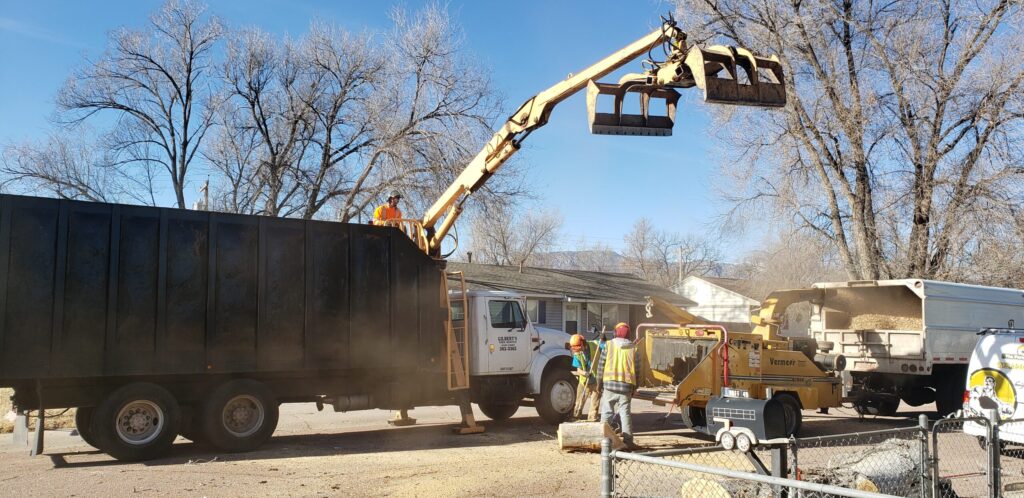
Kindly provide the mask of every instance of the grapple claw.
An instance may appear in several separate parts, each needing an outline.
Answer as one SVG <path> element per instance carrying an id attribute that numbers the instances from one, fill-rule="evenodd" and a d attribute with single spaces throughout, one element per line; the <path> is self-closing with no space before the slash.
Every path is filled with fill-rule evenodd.
<path id="1" fill-rule="evenodd" d="M 691 70 L 696 86 L 704 90 L 705 101 L 715 103 L 769 107 L 783 107 L 787 101 L 782 67 L 776 55 L 769 58 L 758 57 L 746 49 L 728 46 L 718 45 L 704 48 L 698 47 L 691 48 L 683 62 Z"/>
<path id="2" fill-rule="evenodd" d="M 593 134 L 614 135 L 671 136 L 674 123 L 679 93 L 669 88 L 658 88 L 641 85 L 624 85 L 595 82 L 592 80 L 588 82 L 587 99 L 588 117 L 590 130 Z M 623 114 L 623 101 L 627 93 L 636 93 L 640 99 L 641 114 Z M 599 95 L 613 95 L 614 105 L 611 113 L 597 112 L 597 100 Z M 651 115 L 651 101 L 664 100 L 666 108 L 666 115 Z"/>

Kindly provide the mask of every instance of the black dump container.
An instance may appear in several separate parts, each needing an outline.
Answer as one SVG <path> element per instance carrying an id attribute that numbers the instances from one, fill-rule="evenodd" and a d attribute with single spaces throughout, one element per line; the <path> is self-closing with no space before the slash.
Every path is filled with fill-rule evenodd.
<path id="1" fill-rule="evenodd" d="M 16 402 L 35 409 L 40 392 L 46 407 L 89 405 L 107 388 L 134 379 L 161 383 L 183 399 L 202 394 L 197 386 L 214 378 L 254 378 L 274 388 L 280 400 L 301 400 L 311 395 L 369 394 L 376 408 L 443 402 L 448 395 L 444 370 L 444 311 L 441 294 L 442 263 L 425 255 L 396 228 L 3 195 L 0 202 L 0 384 L 17 388 Z"/>

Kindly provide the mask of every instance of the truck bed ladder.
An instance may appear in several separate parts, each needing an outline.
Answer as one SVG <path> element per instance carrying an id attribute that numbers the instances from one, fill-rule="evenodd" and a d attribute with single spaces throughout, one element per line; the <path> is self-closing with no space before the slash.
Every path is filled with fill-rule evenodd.
<path id="1" fill-rule="evenodd" d="M 484 432 L 484 428 L 476 423 L 472 410 L 469 386 L 469 357 L 467 324 L 468 298 L 464 274 L 460 271 L 445 271 L 444 276 L 441 280 L 442 290 L 442 298 L 448 311 L 448 318 L 446 322 L 447 373 L 448 389 L 456 392 L 462 418 L 461 425 L 453 430 L 459 434 L 471 434 Z M 449 281 L 453 281 L 457 294 L 449 294 Z M 455 313 L 455 308 L 461 309 L 461 317 Z M 452 305 L 457 302 L 459 306 Z"/>

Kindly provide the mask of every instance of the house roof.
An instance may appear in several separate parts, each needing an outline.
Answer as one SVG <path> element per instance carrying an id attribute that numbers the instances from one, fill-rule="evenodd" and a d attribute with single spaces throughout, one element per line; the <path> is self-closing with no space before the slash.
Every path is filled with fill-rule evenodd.
<path id="1" fill-rule="evenodd" d="M 655 296 L 677 306 L 692 306 L 696 303 L 667 289 L 650 283 L 630 274 L 620 273 L 523 267 L 521 273 L 519 267 L 485 264 L 448 262 L 449 270 L 463 271 L 470 290 L 506 290 L 534 296 L 566 296 L 575 301 L 639 304 L 645 303 L 645 296 Z"/>
<path id="2" fill-rule="evenodd" d="M 713 285 L 733 293 L 754 302 L 759 302 L 757 299 L 750 297 L 753 293 L 749 287 L 749 283 L 744 280 L 732 278 L 715 277 L 690 275 L 686 280 L 695 279 L 702 280 Z M 682 283 L 681 282 L 672 288 L 679 290 Z"/>

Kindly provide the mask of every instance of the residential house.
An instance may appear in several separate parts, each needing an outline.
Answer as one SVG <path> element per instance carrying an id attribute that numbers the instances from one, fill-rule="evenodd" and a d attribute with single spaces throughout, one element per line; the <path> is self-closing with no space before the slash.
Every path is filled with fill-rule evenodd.
<path id="1" fill-rule="evenodd" d="M 629 274 L 621 273 L 553 269 L 452 262 L 448 266 L 449 270 L 464 272 L 469 290 L 496 290 L 516 292 L 526 297 L 528 315 L 534 324 L 571 333 L 604 328 L 609 331 L 619 322 L 625 322 L 635 329 L 638 324 L 664 322 L 666 318 L 657 315 L 647 319 L 645 310 L 646 296 L 655 296 L 682 308 L 696 305 L 693 301 Z"/>
<path id="2" fill-rule="evenodd" d="M 691 313 L 739 332 L 746 332 L 753 329 L 750 319 L 760 306 L 760 300 L 766 297 L 757 295 L 750 289 L 746 281 L 739 279 L 702 276 L 690 276 L 672 287 L 672 291 L 698 304 L 685 308 Z M 798 303 L 787 308 L 779 333 L 784 336 L 808 336 L 810 310 L 809 303 Z"/>
<path id="3" fill-rule="evenodd" d="M 694 305 L 686 307 L 687 311 L 714 323 L 724 325 L 727 329 L 742 332 L 747 332 L 753 329 L 750 320 L 751 314 L 760 306 L 760 302 L 748 296 L 748 291 L 744 281 L 739 279 L 701 276 L 695 276 L 691 275 L 672 287 L 672 291 L 695 303 Z"/>

